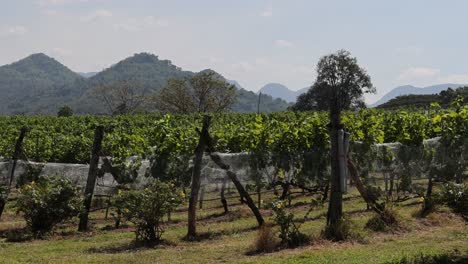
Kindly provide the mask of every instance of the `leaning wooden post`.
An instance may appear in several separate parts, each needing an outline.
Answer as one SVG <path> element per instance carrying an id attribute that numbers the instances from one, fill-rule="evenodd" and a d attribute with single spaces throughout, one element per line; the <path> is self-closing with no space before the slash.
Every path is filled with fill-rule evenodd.
<path id="1" fill-rule="evenodd" d="M 222 185 L 220 195 L 222 205 L 223 205 L 224 212 L 225 214 L 229 212 L 227 200 L 226 201 L 225 194 L 226 185 L 228 178 L 228 176 L 226 176 L 223 178 Z"/>
<path id="2" fill-rule="evenodd" d="M 95 131 L 94 138 L 93 146 L 91 155 L 90 166 L 88 174 L 87 182 L 85 190 L 84 209 L 80 216 L 79 228 L 78 231 L 86 231 L 88 228 L 88 217 L 90 209 L 95 185 L 98 174 L 99 168 L 98 169 L 99 161 L 99 155 L 102 149 L 102 142 L 104 133 L 104 129 L 102 126 L 98 126 Z"/>
<path id="3" fill-rule="evenodd" d="M 257 220 L 259 226 L 262 226 L 264 224 L 264 220 L 259 210 L 256 206 L 253 200 L 249 194 L 239 180 L 236 174 L 230 170 L 230 166 L 226 164 L 222 161 L 220 156 L 216 153 L 210 152 L 210 157 L 215 164 L 219 167 L 224 170 L 234 184 L 241 197 L 241 199 L 244 198 L 247 204 L 254 214 Z"/>
<path id="4" fill-rule="evenodd" d="M 22 144 L 25 136 L 27 132 L 27 128 L 26 127 L 22 127 L 18 138 L 15 145 L 15 149 L 12 157 L 10 161 L 8 173 L 8 186 L 6 192 L 5 197 L 0 197 L 0 219 L 2 215 L 11 189 L 14 179 L 14 173 L 17 165 L 17 161 L 22 151 Z"/>
<path id="5" fill-rule="evenodd" d="M 196 237 L 196 211 L 197 201 L 199 193 L 201 182 L 201 174 L 203 155 L 206 148 L 206 137 L 203 135 L 206 135 L 210 125 L 211 119 L 209 116 L 205 116 L 203 120 L 203 124 L 201 132 L 199 132 L 200 135 L 199 142 L 195 150 L 194 165 L 192 173 L 191 193 L 190 193 L 188 213 L 188 228 L 187 239 L 192 239 Z"/>

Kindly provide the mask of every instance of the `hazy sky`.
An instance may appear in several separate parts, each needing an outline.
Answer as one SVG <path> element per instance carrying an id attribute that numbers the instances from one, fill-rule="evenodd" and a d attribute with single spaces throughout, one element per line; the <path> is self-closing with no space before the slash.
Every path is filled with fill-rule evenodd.
<path id="1" fill-rule="evenodd" d="M 83 0 L 0 0 L 0 65 L 11 63 L 33 53 L 43 52 L 55 58 L 73 70 L 87 72 L 101 70 L 120 60 L 139 52 L 150 52 L 170 61 L 186 70 L 197 71 L 207 68 L 211 68 L 223 74 L 226 78 L 236 80 L 247 89 L 255 91 L 268 82 L 279 82 L 294 90 L 308 86 L 314 81 L 316 63 L 320 57 L 342 48 L 349 50 L 368 71 L 379 94 L 367 98 L 371 103 L 395 86 L 410 84 L 422 86 L 448 82 L 468 84 L 468 1 L 391 0 L 387 1 L 371 0 L 366 1 L 258 0 Z"/>

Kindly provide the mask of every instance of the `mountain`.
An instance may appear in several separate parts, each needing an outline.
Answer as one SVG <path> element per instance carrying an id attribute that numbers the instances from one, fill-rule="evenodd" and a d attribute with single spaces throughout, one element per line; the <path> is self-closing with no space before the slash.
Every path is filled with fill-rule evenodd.
<path id="1" fill-rule="evenodd" d="M 14 63 L 0 67 L 0 92 L 2 95 L 0 98 L 0 113 L 10 114 L 29 113 L 44 114 L 52 112 L 56 112 L 57 105 L 62 105 L 82 96 L 87 87 L 85 78 L 72 71 L 54 59 L 49 57 L 42 53 L 38 53 Z"/>
<path id="2" fill-rule="evenodd" d="M 304 88 L 297 91 L 290 90 L 290 89 L 283 85 L 278 83 L 269 83 L 262 87 L 259 91 L 263 94 L 267 94 L 275 98 L 280 98 L 288 102 L 292 103 L 296 102 L 297 96 L 298 96 L 303 93 L 308 92 L 306 91 L 310 88 L 308 87 Z"/>
<path id="3" fill-rule="evenodd" d="M 449 88 L 438 93 L 430 94 L 416 94 L 404 95 L 398 96 L 382 104 L 377 106 L 376 108 L 388 109 L 409 108 L 429 108 L 432 103 L 437 103 L 443 107 L 447 107 L 460 95 L 464 100 L 464 102 L 468 102 L 468 86 L 465 87 L 460 87 L 456 89 Z"/>
<path id="4" fill-rule="evenodd" d="M 446 84 L 442 84 L 424 87 L 422 88 L 409 85 L 402 86 L 395 88 L 386 94 L 379 100 L 373 104 L 370 105 L 370 107 L 375 107 L 379 105 L 383 104 L 394 98 L 399 96 L 412 94 L 416 95 L 431 94 L 436 94 L 448 88 L 456 89 L 456 88 L 465 86 L 462 84 L 452 84 L 448 83 Z"/>
<path id="5" fill-rule="evenodd" d="M 94 76 L 99 73 L 97 72 L 77 72 L 79 75 L 85 78 L 89 78 Z"/>
<path id="6" fill-rule="evenodd" d="M 34 54 L 18 62 L 0 67 L 0 91 L 3 95 L 0 99 L 0 114 L 55 114 L 61 106 L 67 104 L 78 114 L 101 114 L 106 112 L 105 104 L 95 97 L 93 93 L 98 86 L 111 84 L 122 80 L 131 81 L 144 88 L 148 95 L 164 87 L 170 78 L 187 78 L 194 75 L 194 72 L 186 71 L 174 65 L 168 60 L 160 60 L 157 56 L 147 53 L 140 53 L 127 58 L 100 72 L 88 78 L 72 71 L 54 59 L 44 54 Z M 238 92 L 238 102 L 234 105 L 232 110 L 236 112 L 252 112 L 257 111 L 258 95 L 252 92 L 246 91 L 237 84 Z M 290 105 L 282 100 L 275 100 L 270 96 L 261 96 L 261 112 L 283 111 Z"/>

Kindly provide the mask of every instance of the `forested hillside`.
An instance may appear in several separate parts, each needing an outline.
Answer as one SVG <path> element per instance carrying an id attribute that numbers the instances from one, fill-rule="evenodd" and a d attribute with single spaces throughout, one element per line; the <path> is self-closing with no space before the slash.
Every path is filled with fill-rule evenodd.
<path id="1" fill-rule="evenodd" d="M 87 87 L 86 79 L 77 74 L 61 64 L 57 61 L 43 54 L 34 54 L 13 64 L 0 67 L 0 92 L 2 95 L 0 98 L 0 113 L 8 114 L 31 113 L 43 114 L 56 112 L 57 107 L 70 102 L 82 96 Z"/>
<path id="2" fill-rule="evenodd" d="M 17 62 L 0 68 L 0 91 L 3 95 L 0 101 L 0 114 L 56 114 L 59 108 L 64 105 L 70 105 L 76 114 L 106 114 L 106 109 L 102 102 L 95 98 L 95 89 L 102 85 L 108 85 L 120 81 L 126 81 L 144 89 L 146 95 L 151 95 L 165 86 L 170 78 L 190 78 L 195 72 L 185 71 L 174 65 L 168 60 L 160 60 L 157 56 L 147 53 L 141 53 L 125 59 L 89 78 L 85 78 L 81 75 L 72 71 L 54 59 L 44 54 L 35 54 Z M 238 87 L 238 100 L 231 109 L 235 112 L 257 112 L 258 95 Z M 274 100 L 271 96 L 264 95 L 261 99 L 260 112 L 272 112 L 285 110 L 290 104 L 280 99 Z M 150 111 L 153 109 L 144 109 Z"/>
<path id="3" fill-rule="evenodd" d="M 425 108 L 429 107 L 433 103 L 439 103 L 443 107 L 448 107 L 453 100 L 459 96 L 464 97 L 464 102 L 468 102 L 468 87 L 462 87 L 455 89 L 449 88 L 437 94 L 420 94 L 402 95 L 390 100 L 387 102 L 376 107 L 377 108 L 387 109 L 406 108 Z"/>

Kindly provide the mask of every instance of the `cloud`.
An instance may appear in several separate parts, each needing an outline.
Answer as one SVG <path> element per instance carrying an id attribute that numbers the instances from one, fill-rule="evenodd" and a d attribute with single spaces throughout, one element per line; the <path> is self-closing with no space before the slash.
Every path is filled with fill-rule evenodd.
<path id="1" fill-rule="evenodd" d="M 275 41 L 275 45 L 278 47 L 285 48 L 292 47 L 293 45 L 293 43 L 289 41 L 280 39 Z"/>
<path id="2" fill-rule="evenodd" d="M 397 55 L 404 56 L 415 56 L 420 55 L 424 53 L 424 48 L 416 46 L 409 46 L 407 47 L 401 47 L 396 49 L 395 52 Z"/>
<path id="3" fill-rule="evenodd" d="M 437 79 L 441 82 L 446 83 L 467 84 L 468 84 L 468 74 L 453 74 Z"/>
<path id="4" fill-rule="evenodd" d="M 436 76 L 440 73 L 439 69 L 424 67 L 410 67 L 402 72 L 398 77 L 398 80 L 411 80 L 415 79 L 432 77 Z"/>
<path id="5" fill-rule="evenodd" d="M 55 48 L 52 50 L 52 54 L 55 55 L 59 56 L 64 57 L 72 55 L 72 52 L 70 50 L 63 48 Z"/>
<path id="6" fill-rule="evenodd" d="M 58 11 L 53 9 L 46 9 L 42 10 L 42 13 L 48 16 L 53 16 L 58 14 Z"/>
<path id="7" fill-rule="evenodd" d="M 269 6 L 264 10 L 260 13 L 260 16 L 265 17 L 272 17 L 273 15 L 273 9 L 271 5 Z"/>
<path id="8" fill-rule="evenodd" d="M 70 4 L 78 3 L 82 3 L 91 2 L 91 0 L 39 0 L 35 2 L 40 6 L 54 6 Z"/>
<path id="9" fill-rule="evenodd" d="M 119 30 L 134 32 L 137 31 L 142 31 L 146 29 L 157 27 L 165 27 L 169 25 L 169 21 L 165 19 L 161 18 L 156 18 L 152 16 L 145 16 L 147 17 L 140 18 L 136 18 L 128 19 L 124 21 L 117 24 L 116 23 L 116 28 Z"/>
<path id="10" fill-rule="evenodd" d="M 111 12 L 107 10 L 96 10 L 89 14 L 81 17 L 80 20 L 83 22 L 91 22 L 100 20 L 108 18 L 113 16 L 112 12 Z"/>
<path id="11" fill-rule="evenodd" d="M 28 32 L 27 28 L 24 27 L 19 25 L 14 25 L 16 26 L 8 26 L 1 28 L 0 29 L 0 37 L 15 36 L 20 36 L 25 34 Z"/>

